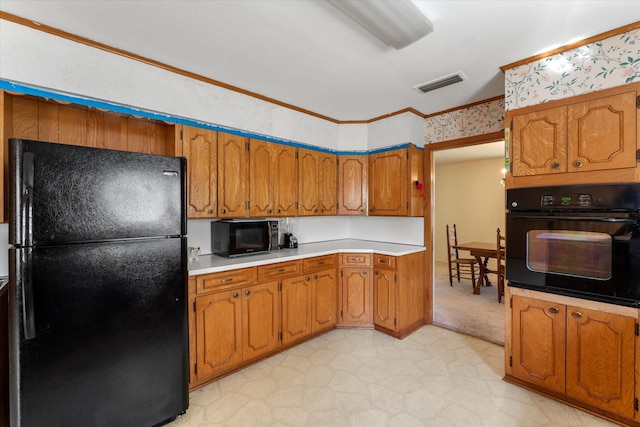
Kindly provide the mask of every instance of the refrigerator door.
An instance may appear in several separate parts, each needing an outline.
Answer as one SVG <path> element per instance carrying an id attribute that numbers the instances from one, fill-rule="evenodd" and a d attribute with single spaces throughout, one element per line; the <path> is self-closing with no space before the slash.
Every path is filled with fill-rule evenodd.
<path id="1" fill-rule="evenodd" d="M 180 158 L 15 139 L 11 139 L 9 144 L 10 222 L 9 243 L 18 246 L 32 246 L 66 243 L 157 236 L 177 236 L 186 234 L 184 183 L 185 160 Z"/>
<path id="2" fill-rule="evenodd" d="M 51 246 L 47 247 L 11 249 L 12 270 L 10 287 L 11 425 L 17 427 L 119 426 L 144 427 L 163 423 L 186 411 L 188 404 L 188 356 L 186 296 L 186 237 Z M 25 309 L 23 296 L 30 293 L 32 297 L 32 313 Z M 25 338 L 25 323 L 32 322 L 33 338 Z M 31 250 L 31 266 L 23 262 Z M 31 280 L 27 283 L 21 279 L 31 275 Z M 32 289 L 24 290 L 25 284 Z"/>

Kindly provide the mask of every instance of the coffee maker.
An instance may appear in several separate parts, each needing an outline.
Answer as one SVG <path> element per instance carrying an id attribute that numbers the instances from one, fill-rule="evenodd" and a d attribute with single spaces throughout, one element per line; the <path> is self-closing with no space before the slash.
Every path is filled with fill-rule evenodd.
<path id="1" fill-rule="evenodd" d="M 282 229 L 284 233 L 283 236 L 283 243 L 282 247 L 285 248 L 293 249 L 298 247 L 298 241 L 296 237 L 292 233 L 292 227 L 291 220 L 288 216 L 287 218 L 282 219 Z"/>

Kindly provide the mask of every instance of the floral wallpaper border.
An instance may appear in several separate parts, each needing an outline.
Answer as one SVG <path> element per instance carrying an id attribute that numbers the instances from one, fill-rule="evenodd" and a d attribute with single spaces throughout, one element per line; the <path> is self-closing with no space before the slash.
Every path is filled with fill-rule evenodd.
<path id="1" fill-rule="evenodd" d="M 505 74 L 505 107 L 507 111 L 610 88 L 640 81 L 640 28 L 628 32 L 570 50 L 507 70 Z"/>
<path id="2" fill-rule="evenodd" d="M 431 117 L 425 119 L 425 144 L 457 139 L 489 133 L 502 131 L 504 126 L 504 98 L 495 100 Z"/>

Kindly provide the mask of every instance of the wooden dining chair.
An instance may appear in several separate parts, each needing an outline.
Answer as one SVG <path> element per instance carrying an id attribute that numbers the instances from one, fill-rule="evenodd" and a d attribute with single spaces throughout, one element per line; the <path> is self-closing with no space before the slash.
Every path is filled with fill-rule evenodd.
<path id="1" fill-rule="evenodd" d="M 460 258 L 457 247 L 457 232 L 455 223 L 450 227 L 447 223 L 446 228 L 449 274 L 450 286 L 452 286 L 454 276 L 459 283 L 461 279 L 470 279 L 474 286 L 476 279 L 476 271 L 479 275 L 479 266 L 477 260 L 474 258 Z"/>
<path id="2" fill-rule="evenodd" d="M 504 288 L 506 271 L 505 258 L 505 253 L 506 249 L 505 244 L 505 236 L 502 236 L 501 233 L 500 228 L 497 228 L 497 253 L 496 257 L 497 261 L 496 265 L 496 269 L 498 288 L 498 302 L 500 303 L 504 294 Z"/>

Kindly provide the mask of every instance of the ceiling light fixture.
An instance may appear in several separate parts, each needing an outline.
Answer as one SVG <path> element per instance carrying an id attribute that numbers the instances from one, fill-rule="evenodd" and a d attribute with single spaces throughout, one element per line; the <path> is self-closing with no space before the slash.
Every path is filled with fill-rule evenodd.
<path id="1" fill-rule="evenodd" d="M 412 1 L 405 0 L 385 1 L 375 0 L 371 1 L 355 0 L 326 0 L 386 44 L 398 50 L 407 46 L 422 38 L 434 30 L 433 24 Z"/>
<path id="2" fill-rule="evenodd" d="M 422 93 L 426 93 L 433 90 L 437 89 L 463 81 L 466 77 L 461 71 L 454 73 L 420 84 L 412 87 Z"/>

